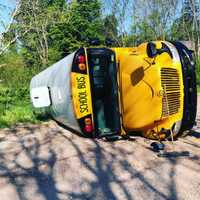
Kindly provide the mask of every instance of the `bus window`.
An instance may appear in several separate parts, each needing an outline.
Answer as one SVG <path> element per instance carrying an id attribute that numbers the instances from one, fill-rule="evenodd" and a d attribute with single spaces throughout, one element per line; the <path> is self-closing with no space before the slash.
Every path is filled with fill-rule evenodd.
<path id="1" fill-rule="evenodd" d="M 99 136 L 103 136 L 116 133 L 116 132 L 120 133 L 120 119 L 118 99 L 117 73 L 115 58 L 114 52 L 108 49 L 103 48 L 101 49 L 88 49 L 88 59 L 90 75 L 91 89 L 93 105 L 94 119 L 95 127 L 95 131 Z"/>

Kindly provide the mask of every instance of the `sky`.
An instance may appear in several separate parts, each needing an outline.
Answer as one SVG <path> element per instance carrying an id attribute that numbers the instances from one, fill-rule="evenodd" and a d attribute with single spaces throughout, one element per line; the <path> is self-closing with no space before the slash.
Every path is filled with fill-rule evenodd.
<path id="1" fill-rule="evenodd" d="M 16 3 L 15 2 L 17 1 L 13 0 L 0 0 L 0 33 L 2 33 L 4 29 L 4 27 L 2 23 L 3 22 L 5 24 L 9 22 L 10 18 L 10 16 L 12 12 L 15 7 Z"/>
<path id="2" fill-rule="evenodd" d="M 5 24 L 9 22 L 10 18 L 10 16 L 12 12 L 16 5 L 16 0 L 0 0 L 0 33 L 2 33 L 4 29 L 4 28 L 2 24 L 2 20 L 3 22 L 4 24 L 5 22 Z M 109 6 L 110 8 L 110 2 L 111 4 L 110 0 L 103 0 L 104 8 L 105 15 L 106 13 L 107 15 L 110 11 Z"/>
<path id="3" fill-rule="evenodd" d="M 4 26 L 2 24 L 3 21 L 3 24 L 7 24 L 9 22 L 11 14 L 16 5 L 16 0 L 0 0 L 0 32 L 1 34 L 4 30 Z M 103 12 L 105 16 L 111 12 L 111 0 L 102 0 L 104 6 Z M 126 16 L 124 20 L 125 20 L 124 28 L 125 28 L 128 33 L 130 30 L 131 25 L 132 21 L 131 14 L 130 12 L 129 15 Z M 180 11 L 180 4 L 178 7 L 179 9 L 177 11 L 177 16 Z M 130 5 L 128 5 L 129 8 L 133 7 Z M 134 0 L 133 1 L 134 3 Z M 131 9 L 130 10 L 131 12 Z"/>

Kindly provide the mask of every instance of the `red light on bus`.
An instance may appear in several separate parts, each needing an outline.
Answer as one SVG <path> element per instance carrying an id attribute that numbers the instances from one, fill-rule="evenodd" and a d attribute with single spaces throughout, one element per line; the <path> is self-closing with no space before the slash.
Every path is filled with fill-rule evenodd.
<path id="1" fill-rule="evenodd" d="M 91 124 L 89 125 L 85 125 L 85 132 L 90 133 L 93 131 L 93 128 Z"/>
<path id="2" fill-rule="evenodd" d="M 85 63 L 85 56 L 83 55 L 79 55 L 78 58 L 78 62 L 81 63 Z"/>
<path id="3" fill-rule="evenodd" d="M 85 132 L 90 133 L 94 130 L 93 129 L 91 118 L 85 118 L 84 123 L 85 121 Z"/>

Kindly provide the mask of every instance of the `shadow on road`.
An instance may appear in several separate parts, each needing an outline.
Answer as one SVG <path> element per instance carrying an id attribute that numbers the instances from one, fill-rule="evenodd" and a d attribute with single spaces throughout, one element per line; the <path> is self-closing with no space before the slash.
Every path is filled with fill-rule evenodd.
<path id="1" fill-rule="evenodd" d="M 143 148 L 138 142 L 122 141 L 112 143 L 104 142 L 100 140 L 93 140 L 81 138 L 75 135 L 63 133 L 62 129 L 58 129 L 46 126 L 42 130 L 39 126 L 22 127 L 23 130 L 16 128 L 5 133 L 5 137 L 0 139 L 0 145 L 5 147 L 0 147 L 0 179 L 7 179 L 5 184 L 14 186 L 16 190 L 16 194 L 20 200 L 33 199 L 37 197 L 41 199 L 51 200 L 66 199 L 96 199 L 103 200 L 128 199 L 126 200 L 151 198 L 158 199 L 177 199 L 176 167 L 179 162 L 179 158 L 158 158 L 149 150 L 144 148 L 144 154 L 137 154 L 138 148 Z M 163 177 L 163 173 L 168 173 L 167 178 Z M 166 172 L 163 171 L 167 161 Z M 64 166 L 63 171 L 61 165 L 61 161 Z M 195 160 L 199 162 L 199 157 Z M 62 183 L 62 188 L 60 185 L 60 180 Z M 185 164 L 185 167 L 190 167 Z"/>
<path id="2" fill-rule="evenodd" d="M 39 157 L 39 153 L 41 146 L 45 144 L 45 140 L 43 144 L 39 143 L 38 139 L 34 135 L 34 129 L 26 127 L 27 131 L 25 136 L 23 137 L 20 136 L 15 129 L 11 131 L 10 135 L 12 139 L 15 137 L 16 145 L 18 146 L 17 149 L 8 149 L 8 151 L 0 151 L 0 171 L 1 177 L 5 177 L 9 183 L 15 186 L 19 199 L 22 200 L 29 199 L 29 197 L 25 190 L 27 185 L 26 184 L 26 180 L 31 179 L 35 182 L 37 186 L 36 188 L 37 192 L 42 194 L 46 198 L 44 199 L 56 200 L 58 199 L 57 195 L 57 191 L 55 186 L 55 182 L 53 176 L 53 168 L 56 162 L 56 153 L 50 147 L 48 150 L 48 157 L 46 158 Z M 10 137 L 7 134 L 6 137 Z M 31 166 L 27 167 L 27 164 Z M 19 156 L 22 160 L 21 162 Z M 23 163 L 23 158 L 25 160 Z"/>

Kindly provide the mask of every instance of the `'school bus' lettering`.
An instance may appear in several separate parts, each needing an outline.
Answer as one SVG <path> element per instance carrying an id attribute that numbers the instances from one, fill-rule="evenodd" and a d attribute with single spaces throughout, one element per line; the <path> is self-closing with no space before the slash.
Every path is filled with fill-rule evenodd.
<path id="1" fill-rule="evenodd" d="M 75 105 L 77 118 L 81 118 L 89 114 L 91 114 L 91 106 L 92 108 L 91 102 L 90 91 L 89 80 L 89 76 L 84 74 L 74 73 L 72 73 L 72 84 L 74 89 L 73 90 L 73 97 Z"/>
<path id="2" fill-rule="evenodd" d="M 85 77 L 78 77 L 76 78 L 78 87 L 79 90 L 81 89 L 81 91 L 80 90 L 78 95 L 79 99 L 80 106 L 78 107 L 80 107 L 80 111 L 81 113 L 88 112 L 88 102 L 87 97 L 86 86 L 86 82 Z M 83 88 L 84 90 L 83 92 L 82 90 Z"/>

